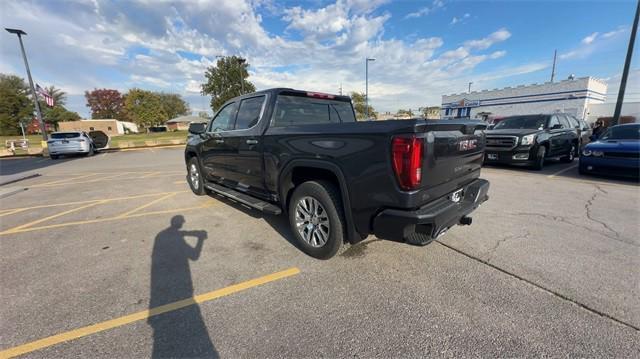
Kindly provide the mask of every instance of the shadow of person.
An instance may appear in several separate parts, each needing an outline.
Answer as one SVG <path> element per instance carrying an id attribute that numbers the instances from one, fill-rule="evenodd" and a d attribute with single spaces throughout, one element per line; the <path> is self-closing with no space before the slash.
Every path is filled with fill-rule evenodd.
<path id="1" fill-rule="evenodd" d="M 190 269 L 189 260 L 194 261 L 198 259 L 207 235 L 207 231 L 185 231 L 181 229 L 185 221 L 184 216 L 178 215 L 172 218 L 170 227 L 163 230 L 156 236 L 152 254 L 150 300 L 149 307 L 151 309 L 184 299 L 193 297 L 194 293 Z M 198 305 L 194 304 L 181 309 L 150 317 L 147 322 L 153 328 L 153 347 L 152 358 L 191 358 L 195 357 L 204 358 L 218 358 L 218 354 L 209 336 Z M 185 237 L 194 237 L 198 240 L 194 248 L 185 241 Z"/>

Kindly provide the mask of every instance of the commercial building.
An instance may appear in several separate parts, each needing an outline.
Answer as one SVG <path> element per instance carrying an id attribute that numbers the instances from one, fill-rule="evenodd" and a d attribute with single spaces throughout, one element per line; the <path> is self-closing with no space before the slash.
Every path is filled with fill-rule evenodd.
<path id="1" fill-rule="evenodd" d="M 138 129 L 137 125 L 131 122 L 121 121 L 113 119 L 92 119 L 90 120 L 85 120 L 62 122 L 58 122 L 58 130 L 62 132 L 67 131 L 82 131 L 87 132 L 100 130 L 110 136 L 118 135 L 122 135 L 126 133 L 137 133 Z"/>
<path id="2" fill-rule="evenodd" d="M 197 116 L 186 115 L 188 116 L 182 116 L 166 121 L 166 125 L 168 130 L 172 131 L 181 130 L 188 130 L 190 123 L 195 122 L 203 122 L 207 121 L 207 119 Z"/>
<path id="3" fill-rule="evenodd" d="M 569 113 L 581 119 L 587 119 L 590 107 L 604 103 L 607 91 L 607 85 L 604 81 L 591 77 L 576 78 L 572 76 L 565 80 L 540 84 L 524 85 L 500 89 L 476 91 L 442 96 L 441 118 L 445 119 L 460 118 L 471 118 L 487 120 L 515 115 L 549 113 L 560 112 Z"/>

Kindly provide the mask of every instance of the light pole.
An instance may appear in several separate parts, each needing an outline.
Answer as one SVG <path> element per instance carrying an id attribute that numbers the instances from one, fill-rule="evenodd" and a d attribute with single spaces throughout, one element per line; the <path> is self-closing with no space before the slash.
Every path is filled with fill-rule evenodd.
<path id="1" fill-rule="evenodd" d="M 633 26 L 631 32 L 630 39 L 626 56 L 619 90 L 616 105 L 614 110 L 613 121 L 613 125 L 617 125 L 619 121 L 620 116 L 626 88 L 627 80 L 629 72 L 636 35 L 639 21 L 640 13 L 640 0 L 639 0 L 637 6 L 634 19 Z"/>
<path id="2" fill-rule="evenodd" d="M 473 83 L 474 82 L 469 82 L 468 85 L 468 91 L 470 94 L 471 90 L 471 86 Z"/>
<path id="3" fill-rule="evenodd" d="M 238 70 L 238 74 L 240 78 L 241 90 L 241 95 L 244 94 L 244 81 L 242 69 L 242 65 L 246 62 L 246 59 L 240 57 L 236 57 L 235 54 L 233 57 L 237 59 Z M 215 56 L 216 58 L 220 58 L 225 59 L 230 56 L 216 55 Z M 228 78 L 225 72 L 224 76 L 226 81 L 228 81 Z"/>
<path id="4" fill-rule="evenodd" d="M 373 58 L 366 58 L 365 65 L 365 115 L 368 120 L 369 118 L 368 99 L 368 63 L 371 61 L 375 61 L 375 59 Z"/>
<path id="5" fill-rule="evenodd" d="M 6 31 L 13 34 L 16 34 L 19 40 L 20 45 L 22 54 L 26 69 L 31 90 L 34 100 L 38 119 L 40 128 L 42 133 L 43 140 L 45 144 L 48 139 L 45 126 L 42 117 L 42 115 L 36 92 L 34 86 L 29 67 L 25 51 L 22 40 L 22 35 L 26 35 L 26 33 L 19 29 L 15 29 L 5 28 Z M 43 142 L 43 148 L 45 145 Z"/>

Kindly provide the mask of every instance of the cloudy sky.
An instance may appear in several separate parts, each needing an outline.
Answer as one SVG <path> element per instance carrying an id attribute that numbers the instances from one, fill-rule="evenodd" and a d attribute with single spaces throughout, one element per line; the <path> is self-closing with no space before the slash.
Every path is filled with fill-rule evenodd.
<path id="1" fill-rule="evenodd" d="M 441 94 L 466 92 L 468 81 L 477 90 L 549 81 L 554 48 L 559 52 L 558 79 L 570 75 L 598 77 L 609 81 L 609 101 L 615 100 L 636 4 L 635 0 L 565 1 L 474 1 L 434 0 L 422 1 L 346 0 L 331 1 L 223 0 L 164 1 L 156 0 L 93 1 L 73 0 L 2 0 L 0 4 L 1 26 L 21 28 L 28 33 L 25 43 L 35 81 L 42 85 L 54 85 L 69 93 L 69 107 L 84 116 L 89 115 L 83 95 L 85 90 L 96 88 L 114 88 L 123 91 L 133 87 L 179 93 L 187 99 L 195 112 L 208 108 L 209 99 L 198 94 L 205 68 L 213 64 L 217 55 L 241 55 L 250 63 L 250 80 L 260 89 L 280 86 L 334 93 L 342 86 L 345 92 L 364 91 L 364 62 L 366 57 L 376 58 L 369 70 L 371 103 L 379 112 L 441 104 Z M 3 31 L 0 35 L 0 72 L 26 76 L 15 37 Z M 627 100 L 640 100 L 640 63 L 636 51 Z"/>

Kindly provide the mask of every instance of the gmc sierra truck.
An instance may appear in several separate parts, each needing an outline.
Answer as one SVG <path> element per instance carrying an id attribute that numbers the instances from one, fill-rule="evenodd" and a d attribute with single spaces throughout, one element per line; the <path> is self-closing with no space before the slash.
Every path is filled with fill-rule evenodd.
<path id="1" fill-rule="evenodd" d="M 326 259 L 335 255 L 344 242 L 354 244 L 372 234 L 379 238 L 424 245 L 443 234 L 453 226 L 471 224 L 470 213 L 488 199 L 489 182 L 479 178 L 484 155 L 485 139 L 483 122 L 467 120 L 421 120 L 356 121 L 350 97 L 281 88 L 275 88 L 234 98 L 222 105 L 209 123 L 194 123 L 190 125 L 185 154 L 188 184 L 197 196 L 213 192 L 271 215 L 286 214 L 300 249 L 312 257 Z"/>

